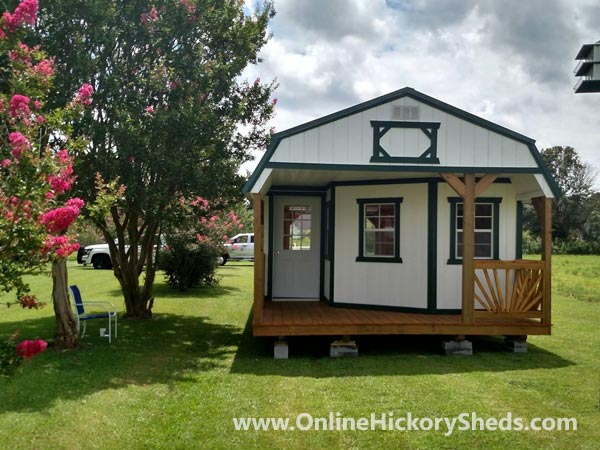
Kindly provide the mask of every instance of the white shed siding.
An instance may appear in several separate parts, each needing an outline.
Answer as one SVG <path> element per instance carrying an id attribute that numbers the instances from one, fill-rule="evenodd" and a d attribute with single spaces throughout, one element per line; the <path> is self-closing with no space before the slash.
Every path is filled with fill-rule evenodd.
<path id="1" fill-rule="evenodd" d="M 437 309 L 460 309 L 462 302 L 461 297 L 462 265 L 451 265 L 447 264 L 450 254 L 450 205 L 447 198 L 459 196 L 447 185 L 440 182 L 438 197 L 437 278 Z M 502 197 L 499 209 L 499 258 L 503 260 L 513 260 L 516 256 L 516 198 L 514 186 L 510 184 L 493 184 L 483 193 L 481 197 Z"/>
<path id="2" fill-rule="evenodd" d="M 392 111 L 394 106 L 418 106 L 420 113 L 419 121 L 441 122 L 437 148 L 441 166 L 477 167 L 538 167 L 526 144 L 481 127 L 408 97 L 372 108 L 283 139 L 270 160 L 274 162 L 341 164 L 370 164 L 369 160 L 372 155 L 373 147 L 371 120 L 393 120 Z M 383 146 L 391 156 L 419 156 L 429 145 L 429 140 L 420 130 L 392 129 L 381 140 Z"/>
<path id="3" fill-rule="evenodd" d="M 335 202 L 335 253 L 334 302 L 401 307 L 427 308 L 427 184 L 403 184 L 401 185 L 337 187 Z M 357 198 L 404 197 L 400 207 L 400 255 L 403 259 L 403 263 L 356 262 L 358 251 L 358 235 L 359 231 Z"/>

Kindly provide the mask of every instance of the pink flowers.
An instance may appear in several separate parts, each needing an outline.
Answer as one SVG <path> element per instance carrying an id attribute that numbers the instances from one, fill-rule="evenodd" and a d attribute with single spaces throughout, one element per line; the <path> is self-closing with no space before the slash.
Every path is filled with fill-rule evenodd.
<path id="1" fill-rule="evenodd" d="M 46 59 L 44 59 L 37 64 L 33 67 L 33 71 L 37 74 L 47 78 L 51 77 L 53 75 L 54 69 L 52 60 Z"/>
<path id="2" fill-rule="evenodd" d="M 75 221 L 79 214 L 81 209 L 85 205 L 84 201 L 78 198 L 72 198 L 66 202 L 65 206 L 51 210 L 40 216 L 40 222 L 45 226 L 48 233 L 59 233 L 65 230 Z M 56 246 L 56 242 L 52 242 L 52 246 Z M 56 239 L 64 237 L 65 236 L 57 236 Z M 65 245 L 63 243 L 59 245 Z"/>
<path id="3" fill-rule="evenodd" d="M 86 105 L 90 105 L 92 102 L 92 95 L 94 90 L 92 86 L 88 83 L 84 83 L 79 89 L 77 94 L 76 94 L 74 102 L 77 104 Z"/>
<path id="4" fill-rule="evenodd" d="M 158 19 L 158 12 L 154 6 L 146 13 L 142 13 L 140 16 L 140 23 L 145 26 L 151 31 L 155 30 L 154 29 L 154 24 Z"/>
<path id="5" fill-rule="evenodd" d="M 16 8 L 13 14 L 5 12 L 2 17 L 2 24 L 5 25 L 10 32 L 14 32 L 17 28 L 26 24 L 33 25 L 35 24 L 38 8 L 38 4 L 37 0 L 23 0 Z"/>
<path id="6" fill-rule="evenodd" d="M 186 9 L 186 11 L 189 15 L 193 15 L 195 12 L 195 6 L 191 0 L 180 0 L 179 3 L 182 6 Z"/>
<path id="7" fill-rule="evenodd" d="M 47 254 L 53 252 L 60 258 L 65 258 L 67 257 L 79 249 L 79 244 L 70 242 L 67 236 L 62 235 L 60 236 L 53 236 L 49 235 L 45 241 L 44 246 L 42 250 L 44 254 Z"/>
<path id="8" fill-rule="evenodd" d="M 73 181 L 73 166 L 70 162 L 57 173 L 59 174 L 53 174 L 48 176 L 47 180 L 50 184 L 54 194 L 60 194 L 70 189 L 72 185 Z"/>
<path id="9" fill-rule="evenodd" d="M 48 345 L 44 340 L 39 339 L 37 340 L 25 340 L 16 346 L 16 350 L 19 355 L 26 359 L 28 359 L 36 355 L 45 351 Z"/>
<path id="10" fill-rule="evenodd" d="M 154 112 L 154 108 L 151 104 L 150 106 L 146 107 L 145 111 L 149 114 L 153 114 Z"/>
<path id="11" fill-rule="evenodd" d="M 11 98 L 10 103 L 10 113 L 11 117 L 27 118 L 30 114 L 30 107 L 29 109 L 30 98 L 22 95 L 16 94 Z"/>
<path id="12" fill-rule="evenodd" d="M 19 159 L 22 157 L 22 153 L 30 148 L 31 148 L 31 144 L 25 136 L 18 132 L 13 132 L 9 134 L 9 143 L 12 150 L 12 154 L 14 158 Z"/>

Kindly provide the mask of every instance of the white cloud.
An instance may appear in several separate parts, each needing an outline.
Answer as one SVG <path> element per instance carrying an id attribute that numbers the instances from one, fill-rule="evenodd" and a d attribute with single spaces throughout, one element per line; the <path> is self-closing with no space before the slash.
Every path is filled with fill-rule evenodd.
<path id="1" fill-rule="evenodd" d="M 572 87 L 576 81 L 572 74 L 573 59 L 580 45 L 600 39 L 596 27 L 600 8 L 595 0 L 462 1 L 442 0 L 434 2 L 422 0 L 337 0 L 324 2 L 317 0 L 275 0 L 277 14 L 271 25 L 273 37 L 262 51 L 263 64 L 249 68 L 245 75 L 249 78 L 277 79 L 280 85 L 276 93 L 279 101 L 273 125 L 279 131 L 388 92 L 408 86 L 536 139 L 540 148 L 555 145 L 573 145 L 586 161 L 600 168 L 600 118 L 597 113 L 600 103 L 600 94 L 573 94 Z"/>

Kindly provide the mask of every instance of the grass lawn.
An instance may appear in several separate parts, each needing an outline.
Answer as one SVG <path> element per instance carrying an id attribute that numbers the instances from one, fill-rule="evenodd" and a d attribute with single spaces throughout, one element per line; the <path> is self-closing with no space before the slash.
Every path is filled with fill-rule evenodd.
<path id="1" fill-rule="evenodd" d="M 156 288 L 155 320 L 120 322 L 119 338 L 111 345 L 97 333 L 103 322 L 91 323 L 81 349 L 69 352 L 48 351 L 26 362 L 21 373 L 8 380 L 0 380 L 0 448 L 484 448 L 600 448 L 599 376 L 600 356 L 600 257 L 558 256 L 554 258 L 553 336 L 530 337 L 528 354 L 504 353 L 501 338 L 473 338 L 474 356 L 441 356 L 438 338 L 410 337 L 358 338 L 360 357 L 353 359 L 330 359 L 327 355 L 331 339 L 313 338 L 290 340 L 290 360 L 273 360 L 273 340 L 253 338 L 249 326 L 252 290 L 252 263 L 230 263 L 219 269 L 220 286 L 179 293 L 159 281 Z M 578 431 L 456 431 L 448 438 L 443 431 L 234 431 L 232 417 L 290 417 L 293 422 L 298 414 L 308 413 L 314 417 L 326 417 L 331 412 L 354 418 L 393 412 L 395 419 L 410 412 L 417 417 L 452 417 L 473 412 L 483 418 L 501 418 L 510 412 L 515 417 L 575 417 L 578 422 Z M 38 312 L 12 307 L 0 315 L 0 339 L 20 328 L 23 338 L 52 338 L 54 322 L 51 304 Z M 70 263 L 70 282 L 80 285 L 84 299 L 108 300 L 122 306 L 118 285 L 111 271 L 98 271 Z M 40 299 L 49 299 L 51 279 L 46 275 L 31 280 L 31 286 Z"/>

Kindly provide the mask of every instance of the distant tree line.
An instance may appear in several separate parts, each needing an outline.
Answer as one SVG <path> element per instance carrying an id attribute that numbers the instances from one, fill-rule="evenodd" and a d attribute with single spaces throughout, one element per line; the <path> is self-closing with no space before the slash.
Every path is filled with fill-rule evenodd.
<path id="1" fill-rule="evenodd" d="M 574 148 L 567 146 L 556 146 L 541 150 L 541 155 L 561 190 L 562 196 L 553 202 L 553 252 L 560 254 L 600 254 L 600 193 L 593 188 L 598 173 L 591 165 L 582 161 Z M 523 221 L 524 229 L 524 253 L 538 253 L 540 248 L 540 224 L 532 205 L 525 205 Z"/>

